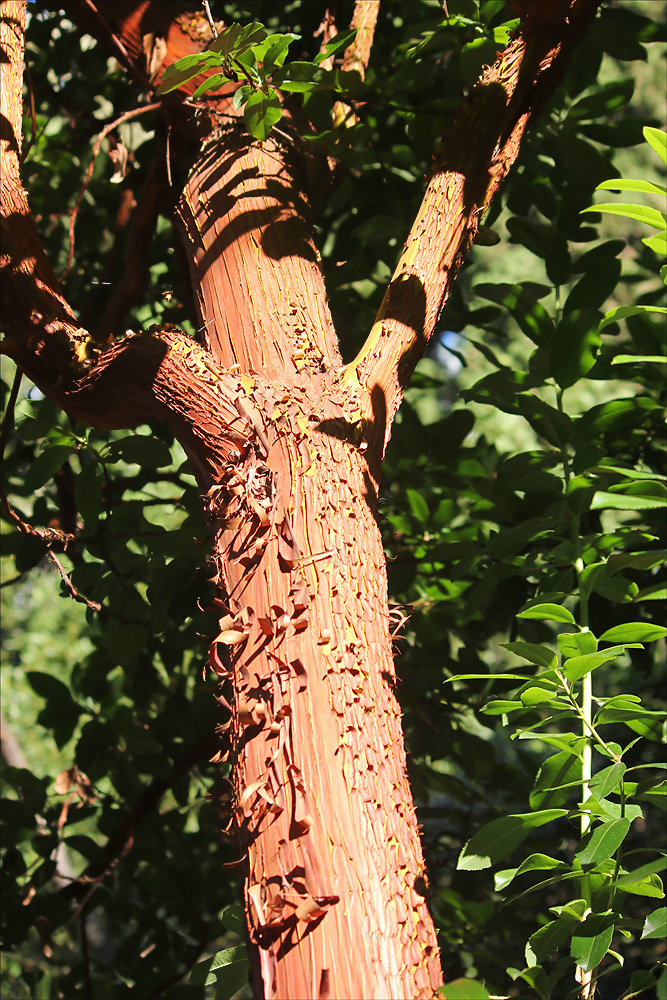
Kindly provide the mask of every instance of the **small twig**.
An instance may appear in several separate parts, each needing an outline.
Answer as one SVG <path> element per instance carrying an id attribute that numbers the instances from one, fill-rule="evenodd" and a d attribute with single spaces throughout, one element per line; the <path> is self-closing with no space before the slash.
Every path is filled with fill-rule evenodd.
<path id="1" fill-rule="evenodd" d="M 37 538 L 49 545 L 57 543 L 62 545 L 66 548 L 69 543 L 77 540 L 75 535 L 68 533 L 56 528 L 47 527 L 43 528 L 37 528 L 23 521 L 19 515 L 12 508 L 4 491 L 0 487 L 0 501 L 8 516 L 17 526 L 23 534 Z"/>
<path id="2" fill-rule="evenodd" d="M 169 187 L 173 189 L 173 185 L 171 171 L 170 146 L 171 124 L 170 122 L 167 127 L 166 146 L 166 167 L 168 183 Z"/>
<path id="3" fill-rule="evenodd" d="M 218 38 L 218 33 L 215 22 L 212 16 L 210 8 L 209 0 L 203 0 L 203 5 L 209 24 L 211 28 L 214 38 Z"/>
<path id="4" fill-rule="evenodd" d="M 85 6 L 87 6 L 95 17 L 109 34 L 109 36 L 115 44 L 125 60 L 127 66 L 131 68 L 132 64 L 130 56 L 121 39 L 109 27 L 109 26 L 92 0 L 84 0 Z"/>
<path id="5" fill-rule="evenodd" d="M 98 603 L 90 600 L 79 594 L 73 585 L 61 563 L 53 551 L 49 549 L 47 553 L 47 557 L 55 566 L 58 570 L 67 589 L 72 597 L 77 601 L 84 604 L 89 608 L 98 612 L 102 610 L 102 606 Z"/>
<path id="6" fill-rule="evenodd" d="M 110 132 L 120 125 L 149 111 L 158 109 L 161 105 L 159 101 L 126 112 L 114 121 L 103 128 L 98 137 L 93 148 L 93 154 L 75 204 L 70 216 L 69 233 L 69 250 L 67 263 L 62 275 L 63 278 L 70 270 L 74 254 L 74 231 L 76 219 L 80 206 L 83 197 L 92 177 L 95 162 L 100 150 L 102 142 Z"/>

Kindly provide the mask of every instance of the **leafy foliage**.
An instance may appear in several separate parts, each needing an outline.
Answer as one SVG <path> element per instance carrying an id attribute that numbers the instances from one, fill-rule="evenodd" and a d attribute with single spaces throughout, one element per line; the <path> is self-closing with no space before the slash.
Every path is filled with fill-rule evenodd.
<path id="1" fill-rule="evenodd" d="M 234 82 L 244 84 L 234 93 L 234 107 L 244 109 L 244 120 L 249 133 L 256 139 L 264 141 L 282 117 L 280 92 L 302 93 L 304 102 L 317 90 L 351 91 L 359 81 L 358 73 L 324 69 L 321 64 L 353 40 L 356 31 L 341 32 L 325 45 L 312 62 L 297 61 L 284 65 L 289 46 L 301 36 L 291 33 L 274 33 L 267 36 L 263 23 L 254 22 L 245 26 L 235 23 L 220 31 L 205 51 L 181 58 L 167 68 L 157 89 L 157 94 L 167 94 L 205 72 L 207 76 L 197 87 L 192 96 L 195 100 L 227 83 Z"/>
<path id="2" fill-rule="evenodd" d="M 660 687 L 664 658 L 664 451 L 661 422 L 664 403 L 662 289 L 653 272 L 664 223 L 651 213 L 596 221 L 595 187 L 657 196 L 662 187 L 641 138 L 659 153 L 661 111 L 646 102 L 661 89 L 633 82 L 652 67 L 665 27 L 645 5 L 617 4 L 602 9 L 551 104 L 536 125 L 487 223 L 501 240 L 476 249 L 443 316 L 441 341 L 419 368 L 397 423 L 385 468 L 383 512 L 392 599 L 410 616 L 398 656 L 413 787 L 418 798 L 449 998 L 505 993 L 558 998 L 575 992 L 574 969 L 602 967 L 609 996 L 666 994 L 665 974 L 657 968 L 664 929 Z M 178 446 L 159 426 L 106 435 L 71 424 L 34 390 L 23 386 L 3 462 L 1 482 L 13 508 L 33 529 L 76 535 L 53 549 L 77 593 L 102 611 L 75 602 L 46 557 L 45 535 L 21 534 L 3 511 L 3 595 L 15 595 L 3 618 L 3 670 L 20 711 L 9 720 L 24 749 L 24 765 L 4 767 L 4 987 L 7 996 L 70 997 L 90 987 L 96 996 L 232 997 L 245 980 L 235 850 L 225 839 L 229 790 L 210 682 L 200 674 L 216 619 L 206 613 L 206 537 L 193 480 Z M 332 94 L 349 93 L 355 82 L 320 67 L 315 4 L 274 3 L 218 4 L 227 25 L 205 55 L 208 87 L 241 80 L 247 127 L 260 140 L 278 123 L 284 94 L 299 94 L 320 145 L 343 164 L 339 182 L 319 217 L 319 243 L 336 323 L 346 353 L 353 353 L 372 319 L 417 206 L 435 146 L 463 93 L 513 29 L 514 8 L 497 0 L 437 2 L 383 2 L 372 57 L 351 129 L 330 130 Z M 76 199 L 96 132 L 136 100 L 127 76 L 60 15 L 41 12 L 31 18 L 28 46 L 36 116 L 23 171 L 51 260 L 62 271 L 68 254 L 68 213 Z M 110 167 L 99 158 L 77 221 L 77 259 L 66 279 L 66 293 L 83 315 L 96 316 L 123 271 L 129 230 L 115 223 L 124 194 L 140 194 L 155 143 L 149 118 L 122 128 L 131 170 L 121 184 L 109 184 Z M 161 214 L 127 326 L 172 320 L 196 328 L 186 281 L 180 278 L 170 220 Z M 583 687 L 592 687 L 593 771 L 584 794 Z M 619 173 L 642 174 L 642 186 L 628 189 Z M 3 365 L 5 404 L 15 374 Z M 657 236 L 646 237 L 645 218 L 659 223 Z M 201 75 L 201 62 L 170 71 L 185 72 Z"/>

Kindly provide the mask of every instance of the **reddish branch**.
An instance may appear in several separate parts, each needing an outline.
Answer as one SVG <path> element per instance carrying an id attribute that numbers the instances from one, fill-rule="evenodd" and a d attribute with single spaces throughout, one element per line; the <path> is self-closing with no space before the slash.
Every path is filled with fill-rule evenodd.
<path id="1" fill-rule="evenodd" d="M 561 80 L 571 55 L 599 6 L 600 0 L 552 0 L 548 3 L 521 4 L 530 18 L 529 30 L 510 44 L 484 73 L 463 102 L 455 120 L 436 153 L 433 172 L 423 200 L 369 336 L 356 359 L 349 365 L 344 380 L 360 389 L 364 399 L 376 399 L 374 411 L 383 410 L 383 420 L 375 423 L 373 445 L 383 451 L 405 388 L 436 327 L 437 321 L 483 216 L 517 156 L 525 130 Z M 559 10 L 557 31 L 553 25 L 555 7 Z"/>
<path id="2" fill-rule="evenodd" d="M 357 34 L 352 42 L 345 52 L 342 65 L 342 71 L 356 71 L 364 79 L 371 53 L 375 28 L 380 6 L 380 0 L 356 0 L 350 27 L 356 30 Z M 349 128 L 358 121 L 356 114 L 342 101 L 336 101 L 333 110 L 332 116 L 334 127 L 342 125 Z"/>

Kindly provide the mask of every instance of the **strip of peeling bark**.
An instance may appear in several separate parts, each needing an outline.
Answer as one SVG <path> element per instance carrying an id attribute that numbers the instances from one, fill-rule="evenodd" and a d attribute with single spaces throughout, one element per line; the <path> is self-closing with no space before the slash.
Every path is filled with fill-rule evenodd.
<path id="1" fill-rule="evenodd" d="M 380 6 L 380 0 L 356 0 L 350 26 L 357 31 L 355 38 L 345 51 L 342 64 L 342 71 L 356 71 L 364 79 L 371 53 L 375 29 Z M 349 128 L 358 121 L 356 114 L 342 101 L 336 101 L 333 108 L 332 117 L 334 127 L 344 125 Z"/>
<path id="2" fill-rule="evenodd" d="M 346 371 L 345 381 L 366 391 L 385 414 L 384 425 L 376 421 L 370 446 L 383 452 L 390 435 L 392 422 L 416 363 L 423 356 L 444 305 L 486 210 L 515 160 L 526 129 L 561 80 L 569 59 L 599 6 L 601 0 L 556 0 L 548 4 L 520 4 L 525 30 L 499 56 L 470 91 L 436 154 L 433 174 L 373 326 L 364 346 Z"/>

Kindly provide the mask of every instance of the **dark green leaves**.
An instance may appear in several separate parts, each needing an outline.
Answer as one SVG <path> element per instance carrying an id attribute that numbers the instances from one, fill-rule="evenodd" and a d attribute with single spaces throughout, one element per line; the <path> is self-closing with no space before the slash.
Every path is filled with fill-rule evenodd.
<path id="1" fill-rule="evenodd" d="M 508 855 L 535 829 L 567 814 L 566 809 L 547 809 L 529 813 L 512 815 L 493 821 L 485 826 L 468 841 L 461 852 L 457 865 L 458 870 L 475 870 L 489 867 Z"/>
<path id="2" fill-rule="evenodd" d="M 583 922 L 577 925 L 572 938 L 570 953 L 580 968 L 585 972 L 597 967 L 605 956 L 611 944 L 614 930 L 614 914 L 589 914 Z"/>
<path id="3" fill-rule="evenodd" d="M 591 832 L 583 841 L 576 853 L 576 857 L 583 866 L 598 864 L 613 856 L 623 842 L 630 828 L 630 821 L 627 817 L 599 824 Z"/>
<path id="4" fill-rule="evenodd" d="M 320 63 L 352 42 L 356 30 L 341 33 L 331 40 L 313 62 L 301 61 L 285 63 L 289 46 L 301 36 L 291 33 L 277 33 L 269 36 L 261 23 L 253 22 L 244 26 L 234 23 L 221 31 L 204 52 L 187 56 L 166 68 L 156 92 L 159 96 L 172 92 L 205 72 L 207 76 L 196 88 L 192 97 L 196 99 L 226 83 L 233 82 L 238 85 L 234 95 L 234 107 L 244 109 L 244 121 L 249 132 L 256 140 L 265 141 L 282 117 L 282 102 L 279 92 L 301 93 L 305 98 L 319 90 L 355 91 L 360 79 L 357 73 L 323 69 Z"/>

